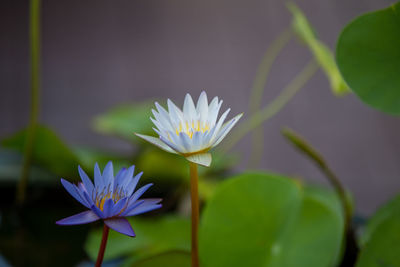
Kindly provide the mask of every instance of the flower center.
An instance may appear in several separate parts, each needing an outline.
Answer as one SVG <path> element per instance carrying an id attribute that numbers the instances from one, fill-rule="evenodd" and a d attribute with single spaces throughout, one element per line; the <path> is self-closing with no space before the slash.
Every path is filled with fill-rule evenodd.
<path id="1" fill-rule="evenodd" d="M 104 189 L 100 192 L 96 190 L 95 196 L 94 197 L 94 201 L 97 207 L 102 211 L 104 211 L 104 205 L 106 200 L 111 199 L 112 199 L 114 203 L 117 203 L 118 201 L 126 196 L 125 192 L 119 187 L 117 187 L 115 191 L 111 190 L 109 185 L 108 187 Z"/>
<path id="2" fill-rule="evenodd" d="M 194 133 L 197 132 L 201 132 L 203 133 L 209 130 L 210 130 L 210 125 L 206 122 L 207 123 L 202 123 L 198 120 L 199 121 L 192 121 L 191 124 L 188 122 L 187 121 L 184 123 L 181 122 L 176 129 L 176 134 L 179 136 L 180 133 L 182 132 L 186 134 L 191 138 L 192 138 Z"/>

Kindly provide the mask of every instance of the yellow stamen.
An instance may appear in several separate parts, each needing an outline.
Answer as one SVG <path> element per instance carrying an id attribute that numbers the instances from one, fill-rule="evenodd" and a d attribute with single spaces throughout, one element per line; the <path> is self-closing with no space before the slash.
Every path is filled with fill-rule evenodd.
<path id="1" fill-rule="evenodd" d="M 190 126 L 189 124 L 190 123 L 186 121 L 184 125 L 182 124 L 184 123 L 180 123 L 176 129 L 176 134 L 179 136 L 180 133 L 182 132 L 186 134 L 191 138 L 193 138 L 193 134 L 196 132 L 201 132 L 203 133 L 209 130 L 210 130 L 210 125 L 207 123 L 206 122 L 203 126 L 199 120 L 197 121 L 192 121 Z"/>
<path id="2" fill-rule="evenodd" d="M 122 189 L 121 189 L 112 193 L 112 196 L 108 189 L 106 194 L 103 192 L 100 194 L 96 196 L 96 206 L 99 207 L 99 208 L 102 212 L 104 208 L 105 201 L 111 198 L 112 199 L 114 203 L 116 203 L 121 199 L 124 197 L 124 192 L 123 194 Z"/>

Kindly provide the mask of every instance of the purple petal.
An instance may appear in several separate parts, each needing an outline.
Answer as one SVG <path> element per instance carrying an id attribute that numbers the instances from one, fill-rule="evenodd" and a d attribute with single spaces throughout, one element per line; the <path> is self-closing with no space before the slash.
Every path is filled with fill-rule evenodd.
<path id="1" fill-rule="evenodd" d="M 126 218 L 116 217 L 117 218 L 112 218 L 104 220 L 104 222 L 107 226 L 116 231 L 129 236 L 134 237 L 135 237 L 135 234 L 129 222 Z"/>
<path id="2" fill-rule="evenodd" d="M 104 185 L 100 169 L 98 163 L 96 163 L 94 169 L 94 179 L 95 187 L 96 187 L 98 191 L 102 191 L 104 187 Z"/>
<path id="3" fill-rule="evenodd" d="M 128 199 L 127 197 L 121 199 L 114 205 L 111 216 L 114 216 L 120 213 L 123 207 L 124 208 L 126 206 Z"/>
<path id="4" fill-rule="evenodd" d="M 91 195 L 93 191 L 94 187 L 93 184 L 90 179 L 80 166 L 78 166 L 78 170 L 82 181 L 89 195 Z"/>
<path id="5" fill-rule="evenodd" d="M 143 200 L 139 200 L 137 201 L 129 201 L 127 205 L 127 207 L 121 214 L 121 216 L 124 216 L 131 211 L 140 205 L 145 201 Z"/>
<path id="6" fill-rule="evenodd" d="M 99 217 L 103 219 L 105 218 L 104 213 L 95 205 L 93 205 L 90 207 L 93 212 Z"/>
<path id="7" fill-rule="evenodd" d="M 125 188 L 127 185 L 131 180 L 133 176 L 135 167 L 133 164 L 132 166 L 128 168 L 124 176 L 122 178 L 121 176 L 120 185 L 121 187 Z"/>
<path id="8" fill-rule="evenodd" d="M 114 204 L 113 200 L 110 198 L 106 200 L 105 201 L 103 207 L 103 211 L 105 218 L 110 217 L 112 215 L 112 211 Z"/>
<path id="9" fill-rule="evenodd" d="M 106 186 L 110 185 L 111 190 L 113 188 L 114 176 L 113 169 L 113 165 L 111 161 L 109 161 L 105 167 L 102 174 L 104 185 Z"/>
<path id="10" fill-rule="evenodd" d="M 132 210 L 124 215 L 124 216 L 129 217 L 129 216 L 133 216 L 148 212 L 162 207 L 162 204 L 156 204 L 149 202 L 147 203 L 145 202 L 143 203 Z"/>
<path id="11" fill-rule="evenodd" d="M 157 204 L 161 202 L 163 200 L 160 198 L 148 198 L 144 199 L 141 200 L 144 200 L 144 204 Z"/>
<path id="12" fill-rule="evenodd" d="M 122 179 L 122 177 L 124 177 L 127 170 L 125 169 L 127 168 L 124 168 L 120 169 L 120 170 L 115 177 L 114 186 L 113 192 L 114 190 L 115 192 L 116 187 L 121 183 Z"/>
<path id="13" fill-rule="evenodd" d="M 56 222 L 56 224 L 61 225 L 73 225 L 86 224 L 100 219 L 93 211 L 89 210 L 90 211 L 85 211 L 63 219 Z"/>
<path id="14" fill-rule="evenodd" d="M 130 198 L 129 202 L 131 203 L 136 201 L 138 199 L 144 194 L 147 189 L 153 185 L 154 184 L 151 183 L 147 184 L 138 189 Z"/>
<path id="15" fill-rule="evenodd" d="M 93 204 L 94 206 L 94 202 L 93 199 L 89 196 L 88 192 L 84 191 L 82 193 L 83 197 L 87 202 L 89 205 L 89 209 Z"/>
<path id="16" fill-rule="evenodd" d="M 80 194 L 79 194 L 78 190 L 74 185 L 67 181 L 63 179 L 61 179 L 61 182 L 64 187 L 69 194 L 74 197 L 77 201 L 81 203 L 82 205 L 87 206 L 87 204 L 85 200 L 81 198 Z"/>
<path id="17" fill-rule="evenodd" d="M 126 191 L 127 196 L 131 196 L 131 195 L 134 191 L 143 173 L 144 172 L 141 172 L 139 173 L 127 184 L 125 188 L 125 193 Z"/>
<path id="18" fill-rule="evenodd" d="M 83 202 L 84 205 L 89 208 L 90 207 L 89 203 L 85 197 L 84 194 L 87 193 L 85 189 L 83 184 L 80 181 L 77 185 L 73 185 L 75 188 L 77 192 L 81 198 Z"/>

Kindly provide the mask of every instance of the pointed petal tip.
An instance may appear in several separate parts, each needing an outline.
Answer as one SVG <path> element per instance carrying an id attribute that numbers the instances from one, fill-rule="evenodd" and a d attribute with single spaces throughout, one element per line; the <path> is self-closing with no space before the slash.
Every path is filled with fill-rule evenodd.
<path id="1" fill-rule="evenodd" d="M 114 217 L 116 218 L 105 219 L 104 222 L 107 226 L 116 231 L 120 233 L 131 237 L 135 237 L 136 236 L 132 227 L 127 219 L 123 217 Z"/>
<path id="2" fill-rule="evenodd" d="M 96 221 L 100 219 L 93 211 L 89 210 L 71 216 L 57 221 L 56 222 L 57 225 L 77 225 L 90 223 Z"/>

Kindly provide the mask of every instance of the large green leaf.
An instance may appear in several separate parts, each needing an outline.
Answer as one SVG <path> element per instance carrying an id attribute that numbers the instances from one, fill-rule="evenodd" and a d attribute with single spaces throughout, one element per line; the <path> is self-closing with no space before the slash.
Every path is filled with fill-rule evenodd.
<path id="1" fill-rule="evenodd" d="M 333 54 L 329 48 L 318 39 L 313 29 L 308 21 L 306 17 L 298 7 L 294 3 L 290 3 L 287 5 L 293 16 L 293 26 L 294 30 L 300 37 L 309 48 L 313 54 L 315 58 L 322 68 L 330 82 L 331 88 L 334 94 L 341 96 L 346 94 L 350 92 L 348 86 L 344 81 L 337 67 Z"/>
<path id="2" fill-rule="evenodd" d="M 345 80 L 362 101 L 375 108 L 388 113 L 400 115 L 400 77 L 399 73 L 400 67 L 400 2 L 388 8 L 360 16 L 346 26 L 340 35 L 337 46 L 337 61 L 341 72 Z"/>
<path id="3" fill-rule="evenodd" d="M 79 165 L 79 161 L 76 156 L 62 140 L 58 137 L 54 131 L 44 126 L 38 126 L 36 130 L 32 157 L 33 163 L 38 165 L 47 170 L 59 176 L 67 178 L 78 178 L 77 166 Z M 1 143 L 3 147 L 23 153 L 26 139 L 26 130 L 22 130 L 14 135 L 7 138 L 3 139 Z"/>
<path id="4" fill-rule="evenodd" d="M 368 222 L 368 223 L 360 239 L 360 245 L 363 246 L 368 242 L 375 231 L 380 224 L 395 214 L 400 214 L 400 195 L 397 195 L 397 196 L 384 205 L 380 208 L 379 209 Z"/>
<path id="5" fill-rule="evenodd" d="M 297 182 L 282 176 L 260 173 L 258 174 L 244 174 L 223 182 L 207 205 L 203 215 L 201 232 L 200 255 L 203 266 L 233 267 L 238 266 L 271 267 L 300 266 L 332 266 L 338 261 L 343 235 L 343 217 L 338 200 L 332 193 L 327 193 L 318 189 L 305 189 Z"/>
<path id="6" fill-rule="evenodd" d="M 153 125 L 150 119 L 152 115 L 151 110 L 154 105 L 154 101 L 149 101 L 145 102 L 120 105 L 95 118 L 93 122 L 93 126 L 96 131 L 104 134 L 116 136 L 136 143 L 142 141 L 133 133 L 149 134 L 153 132 L 152 128 Z"/>
<path id="7" fill-rule="evenodd" d="M 146 219 L 138 217 L 134 217 L 129 219 L 136 234 L 135 238 L 128 237 L 114 231 L 110 231 L 109 238 L 105 255 L 105 259 L 113 259 L 124 256 L 133 255 L 135 256 L 134 260 L 139 260 L 171 250 L 177 250 L 190 251 L 190 223 L 188 219 L 184 218 L 170 217 L 166 217 L 159 219 Z M 84 248 L 92 260 L 96 259 L 102 233 L 100 229 L 90 232 Z"/>
<path id="8" fill-rule="evenodd" d="M 400 194 L 379 209 L 369 221 L 367 226 L 361 238 L 361 243 L 362 248 L 356 267 L 384 267 L 388 266 L 393 267 L 399 267 L 400 265 Z"/>
<path id="9" fill-rule="evenodd" d="M 172 251 L 163 253 L 138 261 L 135 261 L 132 263 L 129 262 L 124 264 L 123 267 L 129 267 L 127 266 L 138 267 L 161 267 L 159 266 L 168 267 L 190 267 L 191 263 L 191 255 L 189 252 L 181 251 Z"/>
<path id="10" fill-rule="evenodd" d="M 319 188 L 306 188 L 303 197 L 303 204 L 299 215 L 292 227 L 287 233 L 285 238 L 281 242 L 281 253 L 276 253 L 267 266 L 274 266 L 278 267 L 283 266 L 336 266 L 340 258 L 340 246 L 344 229 L 343 218 L 340 203 L 335 195 Z"/>
<path id="11" fill-rule="evenodd" d="M 400 267 L 400 214 L 396 213 L 398 214 L 393 214 L 387 218 L 380 224 L 376 227 L 374 232 L 373 232 L 364 246 L 360 254 L 356 267 Z"/>
<path id="12" fill-rule="evenodd" d="M 22 165 L 22 155 L 15 151 L 10 151 L 5 149 L 0 151 L 0 183 L 8 183 L 12 184 L 16 182 L 20 179 L 21 175 Z M 36 166 L 32 166 L 29 173 L 29 182 L 33 184 L 55 184 L 60 182 L 58 180 L 54 179 L 54 175 L 48 172 L 43 169 Z"/>

